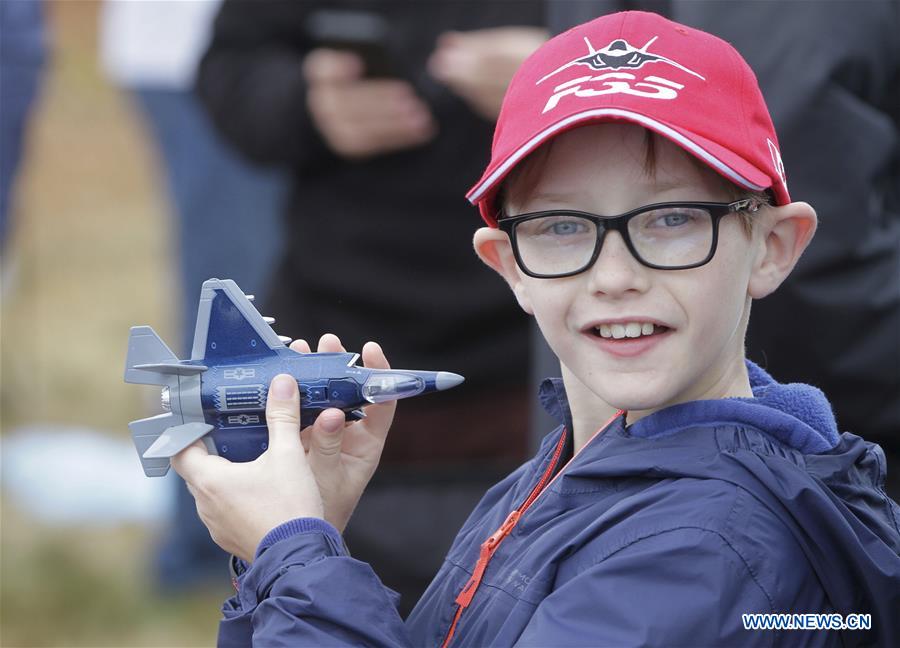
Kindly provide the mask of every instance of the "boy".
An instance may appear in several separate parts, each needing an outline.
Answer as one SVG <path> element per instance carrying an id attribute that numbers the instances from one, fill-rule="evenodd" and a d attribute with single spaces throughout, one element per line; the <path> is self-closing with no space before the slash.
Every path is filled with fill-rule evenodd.
<path id="1" fill-rule="evenodd" d="M 458 534 L 444 565 L 404 626 L 370 567 L 347 556 L 339 535 L 376 464 L 392 411 L 370 408 L 369 419 L 344 429 L 339 412 L 326 412 L 299 438 L 297 384 L 287 376 L 274 379 L 269 394 L 270 451 L 251 464 L 230 464 L 197 446 L 187 450 L 173 463 L 189 484 L 214 539 L 244 561 L 220 628 L 220 644 L 512 645 L 770 644 L 784 637 L 815 644 L 862 643 L 897 645 L 900 602 L 900 512 L 881 490 L 885 469 L 880 449 L 850 434 L 839 434 L 825 396 L 807 385 L 781 385 L 742 356 L 751 300 L 767 296 L 787 276 L 815 230 L 815 212 L 805 203 L 790 203 L 773 127 L 752 73 L 733 48 L 718 39 L 647 13 L 627 12 L 600 18 L 554 38 L 527 60 L 510 85 L 495 133 L 491 164 L 469 196 L 490 226 L 475 233 L 475 252 L 508 282 L 522 308 L 533 315 L 561 363 L 562 379 L 544 383 L 541 399 L 563 422 L 531 461 L 490 490 Z M 749 613 L 833 613 L 810 622 L 830 628 L 789 633 L 745 629 Z M 369 366 L 387 364 L 377 345 L 363 348 Z M 319 350 L 340 350 L 333 335 L 322 339 Z"/>

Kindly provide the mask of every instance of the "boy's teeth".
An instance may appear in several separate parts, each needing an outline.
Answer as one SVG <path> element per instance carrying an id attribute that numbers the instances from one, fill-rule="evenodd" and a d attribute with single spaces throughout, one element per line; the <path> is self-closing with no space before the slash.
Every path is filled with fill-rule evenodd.
<path id="1" fill-rule="evenodd" d="M 624 324 L 601 324 L 594 329 L 601 337 L 606 338 L 621 339 L 626 338 L 637 338 L 643 335 L 652 335 L 655 330 L 655 325 L 648 322 L 629 322 Z"/>

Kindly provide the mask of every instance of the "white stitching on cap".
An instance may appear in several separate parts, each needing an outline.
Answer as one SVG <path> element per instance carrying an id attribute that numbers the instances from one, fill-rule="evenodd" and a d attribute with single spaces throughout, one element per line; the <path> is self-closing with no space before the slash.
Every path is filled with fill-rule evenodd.
<path id="1" fill-rule="evenodd" d="M 469 195 L 468 200 L 475 205 L 485 191 L 523 157 L 553 133 L 583 118 L 599 116 L 617 116 L 626 118 L 658 130 L 692 152 L 735 182 L 755 191 L 762 191 L 767 188 L 752 183 L 701 147 L 672 128 L 641 114 L 614 108 L 602 108 L 578 113 L 556 123 L 536 135 L 518 149 L 484 181 L 477 186 Z"/>

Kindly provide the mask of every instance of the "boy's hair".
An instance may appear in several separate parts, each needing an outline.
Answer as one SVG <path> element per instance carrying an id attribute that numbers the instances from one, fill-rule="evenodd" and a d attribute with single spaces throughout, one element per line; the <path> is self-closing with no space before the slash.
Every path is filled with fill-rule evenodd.
<path id="1" fill-rule="evenodd" d="M 512 215 L 510 205 L 520 205 L 528 199 L 531 189 L 541 175 L 555 141 L 550 140 L 528 156 L 508 174 L 497 190 L 496 203 L 498 207 L 497 220 L 501 220 Z M 679 149 L 686 160 L 703 174 L 712 176 L 727 195 L 730 202 L 749 198 L 753 200 L 761 207 L 771 205 L 772 199 L 768 192 L 748 190 L 738 186 L 720 175 L 713 172 L 696 158 Z M 656 151 L 661 136 L 649 130 L 644 130 L 644 158 L 642 164 L 645 174 L 652 179 L 655 175 L 657 168 L 657 156 Z M 741 211 L 736 214 L 744 232 L 749 237 L 752 233 L 756 219 L 751 212 Z"/>
<path id="2" fill-rule="evenodd" d="M 664 137 L 688 153 L 689 158 L 735 186 L 735 198 L 770 196 L 776 205 L 790 202 L 774 128 L 753 71 L 731 45 L 712 35 L 671 21 L 653 13 L 632 11 L 607 15 L 578 26 L 546 42 L 525 61 L 509 85 L 496 126 L 490 162 L 482 177 L 467 195 L 489 225 L 495 226 L 499 213 L 497 196 L 506 179 L 524 163 L 534 165 L 533 155 L 562 132 L 592 123 L 611 122 L 635 124 L 655 133 L 647 142 L 655 142 L 655 137 Z M 648 164 L 653 168 L 655 143 L 648 144 Z"/>

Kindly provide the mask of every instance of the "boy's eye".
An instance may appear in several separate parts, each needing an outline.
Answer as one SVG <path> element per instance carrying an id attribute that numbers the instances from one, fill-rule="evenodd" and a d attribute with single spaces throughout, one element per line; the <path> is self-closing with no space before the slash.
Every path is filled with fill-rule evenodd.
<path id="1" fill-rule="evenodd" d="M 675 227 L 687 224 L 693 218 L 691 214 L 684 212 L 667 212 L 659 215 L 655 220 L 653 224 L 666 227 Z"/>
<path id="2" fill-rule="evenodd" d="M 551 232 L 557 235 L 568 235 L 583 231 L 584 224 L 573 221 L 562 221 L 551 224 Z"/>
<path id="3" fill-rule="evenodd" d="M 570 219 L 556 217 L 552 217 L 545 220 L 540 226 L 537 233 L 546 235 L 557 236 L 569 236 L 586 233 L 589 228 L 589 224 L 581 219 Z"/>
<path id="4" fill-rule="evenodd" d="M 700 209 L 671 209 L 657 210 L 643 214 L 637 219 L 639 223 L 635 223 L 641 230 L 684 229 L 705 224 L 709 219 L 707 214 Z"/>

